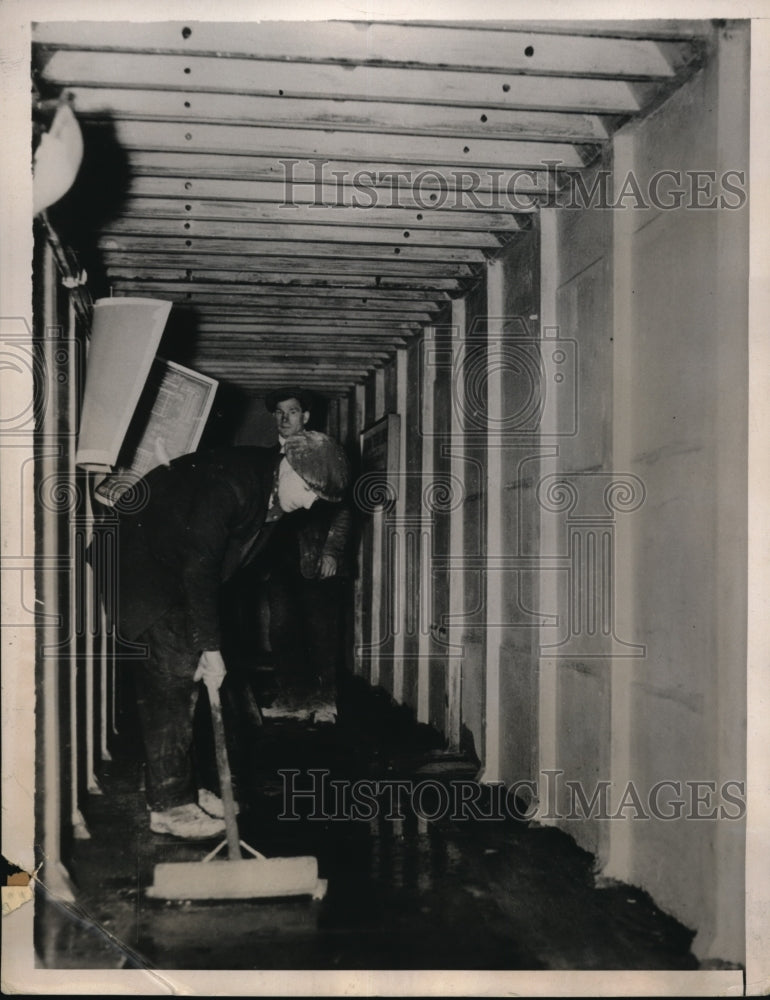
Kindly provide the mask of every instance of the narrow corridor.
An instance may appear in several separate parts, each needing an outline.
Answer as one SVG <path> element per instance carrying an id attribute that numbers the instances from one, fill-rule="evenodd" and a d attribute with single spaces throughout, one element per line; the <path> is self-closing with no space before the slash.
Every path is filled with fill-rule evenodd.
<path id="1" fill-rule="evenodd" d="M 158 861 L 199 860 L 212 844 L 179 842 L 149 832 L 129 714 L 122 714 L 112 762 L 104 763 L 99 776 L 103 795 L 89 795 L 85 812 L 91 839 L 72 841 L 71 872 L 79 893 L 73 907 L 39 895 L 36 950 L 40 964 L 48 968 L 265 969 L 467 969 L 471 970 L 606 969 L 697 969 L 689 948 L 693 934 L 656 908 L 646 894 L 619 883 L 596 889 L 592 872 L 593 858 L 560 831 L 513 820 L 454 819 L 443 814 L 431 823 L 404 806 L 403 819 L 388 819 L 390 803 L 380 796 L 377 818 L 335 818 L 332 800 L 286 799 L 288 777 L 277 772 L 295 769 L 296 789 L 305 789 L 327 769 L 326 781 L 380 781 L 386 789 L 397 779 L 447 787 L 476 775 L 476 762 L 442 751 L 437 735 L 354 682 L 342 704 L 337 727 L 288 719 L 266 719 L 262 727 L 230 711 L 233 765 L 242 807 L 241 835 L 268 856 L 314 854 L 329 888 L 325 898 L 168 904 L 145 897 Z M 440 812 L 424 796 L 424 813 Z M 294 811 L 301 819 L 278 818 Z"/>

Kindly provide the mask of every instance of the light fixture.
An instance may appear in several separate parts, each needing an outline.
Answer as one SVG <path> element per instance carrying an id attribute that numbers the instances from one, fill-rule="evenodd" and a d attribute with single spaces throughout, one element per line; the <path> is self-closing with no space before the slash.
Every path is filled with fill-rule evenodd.
<path id="1" fill-rule="evenodd" d="M 69 104 L 59 103 L 49 131 L 44 133 L 33 159 L 33 211 L 36 215 L 59 200 L 71 187 L 77 175 L 83 156 L 84 147 L 81 129 Z"/>

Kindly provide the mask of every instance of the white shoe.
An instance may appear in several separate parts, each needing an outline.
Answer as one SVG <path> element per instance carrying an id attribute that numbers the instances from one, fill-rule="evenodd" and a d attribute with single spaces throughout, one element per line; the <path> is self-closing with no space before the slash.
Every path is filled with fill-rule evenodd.
<path id="1" fill-rule="evenodd" d="M 300 721 L 308 719 L 310 714 L 308 709 L 285 709 L 280 706 L 271 706 L 261 710 L 264 717 L 269 718 L 293 719 Z"/>
<path id="2" fill-rule="evenodd" d="M 198 788 L 198 804 L 202 810 L 210 816 L 219 819 L 224 819 L 224 808 L 222 799 L 209 789 L 203 788 Z M 235 804 L 235 814 L 238 815 L 240 811 L 237 801 Z"/>
<path id="3" fill-rule="evenodd" d="M 166 834 L 185 839 L 208 839 L 224 833 L 225 825 L 223 821 L 208 814 L 195 803 L 189 803 L 163 811 L 150 811 L 150 828 L 152 832 Z"/>
<path id="4" fill-rule="evenodd" d="M 336 706 L 333 702 L 330 704 L 324 704 L 314 709 L 311 716 L 313 724 L 335 724 L 337 719 Z"/>
<path id="5" fill-rule="evenodd" d="M 261 709 L 262 715 L 267 718 L 282 718 L 300 720 L 305 720 L 309 718 L 310 712 L 308 708 L 302 704 L 301 700 L 291 697 L 292 698 L 277 697 L 272 704 Z"/>

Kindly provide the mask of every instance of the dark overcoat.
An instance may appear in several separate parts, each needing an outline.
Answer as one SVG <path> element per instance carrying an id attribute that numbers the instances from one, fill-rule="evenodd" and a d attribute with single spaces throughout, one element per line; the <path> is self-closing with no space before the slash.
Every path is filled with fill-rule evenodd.
<path id="1" fill-rule="evenodd" d="M 133 641 L 173 605 L 185 608 L 190 646 L 198 650 L 221 649 L 219 600 L 222 584 L 238 569 L 250 562 L 264 545 L 270 526 L 265 523 L 279 457 L 274 448 L 239 447 L 187 455 L 151 471 L 133 490 L 133 496 L 118 507 L 118 619 L 121 638 Z"/>

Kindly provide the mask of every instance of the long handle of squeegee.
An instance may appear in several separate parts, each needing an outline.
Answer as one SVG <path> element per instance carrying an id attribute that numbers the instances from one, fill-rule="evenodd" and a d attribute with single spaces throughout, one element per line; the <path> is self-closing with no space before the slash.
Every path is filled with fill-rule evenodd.
<path id="1" fill-rule="evenodd" d="M 214 737 L 217 768 L 224 814 L 229 860 L 237 860 L 242 858 L 232 785 L 232 779 L 227 750 L 221 703 L 217 684 L 206 682 L 209 699 Z"/>

